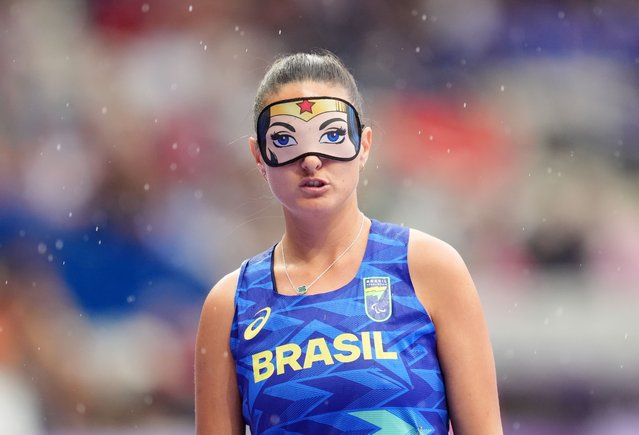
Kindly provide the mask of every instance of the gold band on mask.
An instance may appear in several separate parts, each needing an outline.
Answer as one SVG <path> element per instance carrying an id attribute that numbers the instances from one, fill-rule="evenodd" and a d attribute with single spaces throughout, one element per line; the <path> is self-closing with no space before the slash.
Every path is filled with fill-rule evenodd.
<path id="1" fill-rule="evenodd" d="M 332 99 L 305 99 L 301 101 L 286 102 L 273 105 L 270 109 L 270 116 L 273 117 L 279 115 L 289 115 L 297 117 L 306 121 L 322 113 L 329 112 L 342 112 L 347 113 L 347 104 L 341 101 Z"/>

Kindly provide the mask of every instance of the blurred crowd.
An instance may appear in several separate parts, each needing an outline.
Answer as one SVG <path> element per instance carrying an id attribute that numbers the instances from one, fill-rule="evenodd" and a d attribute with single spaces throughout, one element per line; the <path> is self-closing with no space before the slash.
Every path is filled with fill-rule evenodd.
<path id="1" fill-rule="evenodd" d="M 448 241 L 463 254 L 479 286 L 493 337 L 507 433 L 603 433 L 621 433 L 639 422 L 631 417 L 639 407 L 639 325 L 634 319 L 639 295 L 639 5 L 634 0 L 517 2 L 506 0 L 351 1 L 93 0 L 10 0 L 0 3 L 0 433 L 19 435 L 47 433 L 193 433 L 193 348 L 200 307 L 212 284 L 253 254 L 276 242 L 281 234 L 280 209 L 251 162 L 246 139 L 253 134 L 253 98 L 261 75 L 278 54 L 327 48 L 341 56 L 357 78 L 365 100 L 364 121 L 374 129 L 373 158 L 363 175 L 360 202 L 368 216 L 416 227 Z"/>

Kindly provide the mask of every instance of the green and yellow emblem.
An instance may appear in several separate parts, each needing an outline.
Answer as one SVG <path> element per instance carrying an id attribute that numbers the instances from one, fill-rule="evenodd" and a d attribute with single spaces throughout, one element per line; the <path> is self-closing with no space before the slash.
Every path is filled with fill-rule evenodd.
<path id="1" fill-rule="evenodd" d="M 372 320 L 378 322 L 382 322 L 388 320 L 392 313 L 392 309 L 391 286 L 390 277 L 367 277 L 363 279 L 365 308 L 367 316 Z"/>

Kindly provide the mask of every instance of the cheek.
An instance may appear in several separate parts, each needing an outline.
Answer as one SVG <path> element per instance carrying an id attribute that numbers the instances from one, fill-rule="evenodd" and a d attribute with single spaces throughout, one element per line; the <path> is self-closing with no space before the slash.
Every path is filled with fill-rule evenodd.
<path id="1" fill-rule="evenodd" d="M 346 186 L 357 185 L 359 178 L 359 163 L 357 159 L 347 163 L 344 170 L 340 175 L 340 180 L 342 184 Z"/>
<path id="2" fill-rule="evenodd" d="M 289 190 L 292 182 L 291 182 L 283 171 L 274 170 L 269 167 L 266 171 L 266 176 L 270 189 L 274 195 L 278 198 L 283 195 L 285 195 L 287 190 Z"/>

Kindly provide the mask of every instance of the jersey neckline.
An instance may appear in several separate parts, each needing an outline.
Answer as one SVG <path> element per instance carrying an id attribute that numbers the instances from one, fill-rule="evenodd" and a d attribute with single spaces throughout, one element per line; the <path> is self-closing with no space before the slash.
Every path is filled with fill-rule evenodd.
<path id="1" fill-rule="evenodd" d="M 274 271 L 274 260 L 275 250 L 278 244 L 273 245 L 269 253 L 270 259 L 269 257 L 270 266 L 269 271 L 272 290 L 275 295 L 286 298 L 316 298 L 325 295 L 334 295 L 335 293 L 343 291 L 349 287 L 360 278 L 364 262 L 369 258 L 372 244 L 371 243 L 371 236 L 375 233 L 376 227 L 378 222 L 374 219 L 370 218 L 371 223 L 368 234 L 364 255 L 355 275 L 348 283 L 336 289 L 320 293 L 300 295 L 294 294 L 289 295 L 280 293 L 277 288 Z"/>

